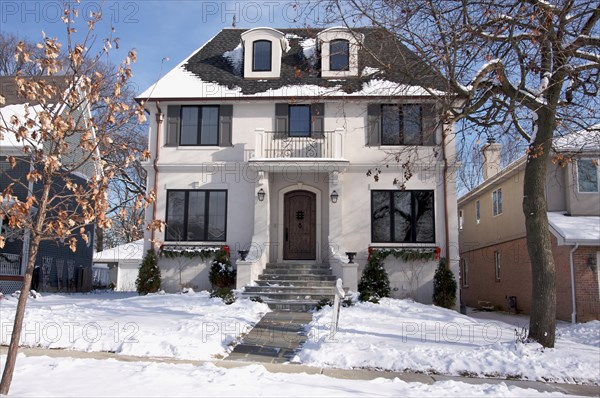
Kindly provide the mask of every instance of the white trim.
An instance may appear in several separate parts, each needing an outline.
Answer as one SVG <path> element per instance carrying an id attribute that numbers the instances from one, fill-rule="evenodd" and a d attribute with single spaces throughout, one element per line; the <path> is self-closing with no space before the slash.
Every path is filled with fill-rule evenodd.
<path id="1" fill-rule="evenodd" d="M 278 233 L 277 233 L 279 245 L 278 246 L 277 262 L 284 262 L 283 256 L 284 228 L 284 198 L 285 194 L 295 191 L 302 190 L 314 193 L 316 196 L 316 221 L 315 260 L 316 264 L 322 261 L 321 245 L 322 213 L 321 205 L 322 207 L 322 191 L 309 185 L 302 184 L 300 187 L 299 184 L 294 184 L 281 189 L 278 193 L 278 216 L 277 225 Z M 285 260 L 285 262 L 292 262 L 294 261 Z"/>

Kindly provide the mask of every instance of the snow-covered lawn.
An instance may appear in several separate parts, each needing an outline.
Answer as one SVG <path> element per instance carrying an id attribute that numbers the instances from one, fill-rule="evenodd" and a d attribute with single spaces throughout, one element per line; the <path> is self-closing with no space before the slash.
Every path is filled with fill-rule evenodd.
<path id="1" fill-rule="evenodd" d="M 539 344 L 518 344 L 515 331 L 521 332 L 520 328 L 498 321 L 475 319 L 453 311 L 403 300 L 383 299 L 380 304 L 362 303 L 341 310 L 339 328 L 333 340 L 328 339 L 331 319 L 331 307 L 315 314 L 309 330 L 309 339 L 297 356 L 297 360 L 308 365 L 344 368 L 374 368 L 398 371 L 410 370 L 419 372 L 455 375 L 474 375 L 488 377 L 503 377 L 571 383 L 591 383 L 600 384 L 600 322 L 596 321 L 578 325 L 561 324 L 558 329 L 555 349 L 543 349 Z"/>
<path id="2" fill-rule="evenodd" d="M 261 365 L 251 365 L 242 368 L 228 369 L 219 368 L 212 364 L 196 365 L 175 365 L 160 363 L 126 362 L 106 360 L 34 357 L 19 355 L 9 396 L 62 397 L 137 397 L 170 396 L 249 397 L 253 396 L 274 397 L 356 397 L 391 396 L 396 397 L 413 396 L 495 396 L 516 397 L 565 396 L 559 393 L 541 393 L 535 390 L 508 386 L 503 383 L 495 385 L 490 384 L 474 385 L 452 381 L 437 382 L 433 384 L 407 383 L 398 379 L 352 380 L 333 378 L 321 375 L 270 373 Z M 5 361 L 5 356 L 0 356 L 1 361 Z"/>
<path id="3" fill-rule="evenodd" d="M 43 294 L 41 298 L 28 300 L 21 342 L 24 346 L 71 349 L 85 351 L 104 351 L 137 356 L 171 357 L 185 359 L 210 360 L 228 355 L 238 337 L 249 330 L 265 313 L 270 311 L 266 305 L 246 300 L 240 300 L 229 306 L 224 304 L 220 298 L 211 299 L 207 292 L 182 294 L 158 294 L 143 296 L 135 294 L 112 293 L 68 294 Z M 0 300 L 0 344 L 7 345 L 10 339 L 17 299 L 9 296 L 6 300 Z"/>
<path id="4" fill-rule="evenodd" d="M 544 350 L 536 344 L 515 343 L 515 326 L 488 319 L 476 319 L 443 309 L 402 300 L 383 299 L 381 304 L 362 303 L 341 310 L 340 327 L 333 341 L 328 340 L 331 307 L 315 313 L 309 329 L 309 339 L 295 359 L 306 365 L 346 368 L 371 368 L 402 371 L 406 370 L 454 375 L 496 376 L 575 383 L 600 383 L 600 321 L 578 325 L 560 324 L 556 348 Z M 213 360 L 226 356 L 238 339 L 269 310 L 266 305 L 242 299 L 227 307 L 220 299 L 210 299 L 207 292 L 141 296 L 120 293 L 78 294 L 50 294 L 28 301 L 22 345 L 90 351 L 107 351 L 142 357 L 150 356 L 200 360 Z M 470 385 L 449 381 L 427 385 L 396 380 L 340 380 L 319 375 L 270 373 L 258 365 L 226 370 L 212 364 L 194 365 L 120 361 L 64 358 L 28 357 L 21 355 L 18 360 L 11 395 L 82 396 L 220 395 L 315 396 L 350 396 L 379 394 L 384 396 L 461 395 L 531 396 L 539 393 L 503 385 Z M 0 301 L 0 344 L 8 345 L 17 299 L 10 297 Z M 90 390 L 90 379 L 97 388 Z"/>

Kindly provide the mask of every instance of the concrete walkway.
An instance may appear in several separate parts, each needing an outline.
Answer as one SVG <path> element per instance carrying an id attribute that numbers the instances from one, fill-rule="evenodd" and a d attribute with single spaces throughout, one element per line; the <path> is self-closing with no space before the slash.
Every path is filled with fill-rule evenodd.
<path id="1" fill-rule="evenodd" d="M 235 361 L 259 363 L 283 363 L 290 362 L 297 351 L 307 338 L 303 327 L 312 321 L 312 313 L 302 312 L 273 311 L 265 315 L 243 339 L 241 343 L 237 345 L 229 356 L 224 359 L 228 361 Z"/>

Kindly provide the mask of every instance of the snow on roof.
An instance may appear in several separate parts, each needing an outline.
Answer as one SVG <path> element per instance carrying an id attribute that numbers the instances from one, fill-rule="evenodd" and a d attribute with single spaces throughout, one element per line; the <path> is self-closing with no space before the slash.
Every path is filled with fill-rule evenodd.
<path id="1" fill-rule="evenodd" d="M 234 50 L 228 51 L 223 54 L 223 57 L 228 59 L 232 64 L 234 69 L 234 73 L 238 76 L 242 75 L 243 52 L 243 46 L 241 41 Z"/>
<path id="2" fill-rule="evenodd" d="M 551 232 L 557 237 L 560 245 L 569 245 L 577 243 L 583 245 L 600 245 L 600 216 L 570 216 L 563 212 L 547 212 Z"/>
<path id="3" fill-rule="evenodd" d="M 93 260 L 95 262 L 118 262 L 122 260 L 142 260 L 144 248 L 144 240 L 141 239 L 136 241 L 128 243 L 109 249 L 94 253 Z"/>
<path id="4" fill-rule="evenodd" d="M 600 123 L 587 129 L 567 134 L 561 137 L 555 139 L 553 143 L 555 150 L 560 151 L 600 151 Z"/>
<path id="5" fill-rule="evenodd" d="M 23 104 L 16 104 L 10 105 L 0 108 L 0 127 L 3 127 L 7 129 L 12 129 L 11 122 L 11 118 L 14 116 L 18 118 L 20 124 L 26 123 L 27 118 L 37 121 L 37 113 L 43 110 L 42 105 L 36 105 L 32 106 L 27 103 Z M 0 131 L 0 147 L 3 151 L 11 149 L 21 149 L 25 146 L 31 145 L 31 141 L 17 140 L 12 132 Z M 37 146 L 41 145 L 41 143 L 38 139 Z"/>

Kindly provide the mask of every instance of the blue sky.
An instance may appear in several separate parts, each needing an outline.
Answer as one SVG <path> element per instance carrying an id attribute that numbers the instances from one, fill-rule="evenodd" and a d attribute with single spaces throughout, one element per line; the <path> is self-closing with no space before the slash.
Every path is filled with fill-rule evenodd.
<path id="1" fill-rule="evenodd" d="M 140 93 L 201 46 L 223 28 L 231 26 L 235 14 L 238 28 L 250 28 L 259 26 L 286 27 L 296 27 L 318 23 L 318 12 L 313 10 L 310 2 L 293 0 L 282 1 L 262 0 L 255 1 L 211 0 L 133 1 L 127 0 L 83 1 L 76 7 L 81 11 L 77 24 L 80 35 L 85 34 L 87 24 L 84 18 L 91 12 L 102 10 L 103 20 L 95 29 L 97 47 L 102 44 L 103 39 L 111 34 L 111 26 L 115 29 L 113 36 L 120 38 L 120 49 L 111 53 L 111 61 L 117 64 L 131 47 L 137 49 L 138 61 L 133 65 L 134 79 Z M 2 0 L 0 4 L 0 31 L 9 33 L 38 42 L 42 37 L 42 30 L 48 37 L 57 37 L 64 44 L 66 35 L 65 25 L 60 19 L 63 1 L 59 0 L 36 1 Z M 163 62 L 166 57 L 169 61 Z"/>

